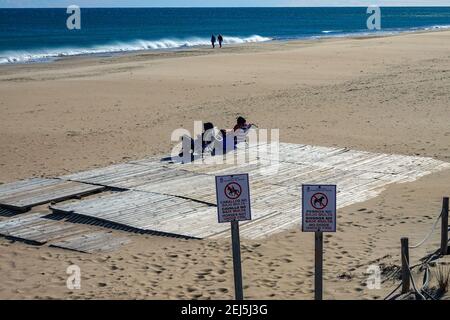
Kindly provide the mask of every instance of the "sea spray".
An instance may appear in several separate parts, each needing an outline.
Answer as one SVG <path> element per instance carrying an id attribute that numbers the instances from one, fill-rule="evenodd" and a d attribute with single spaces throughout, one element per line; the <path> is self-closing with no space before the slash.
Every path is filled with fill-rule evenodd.
<path id="1" fill-rule="evenodd" d="M 152 50 L 175 49 L 210 45 L 210 40 L 205 38 L 192 37 L 187 39 L 136 40 L 128 42 L 119 42 L 83 48 L 65 48 L 43 49 L 35 49 L 31 51 L 14 51 L 0 52 L 0 64 L 11 63 L 16 63 L 39 62 L 53 59 L 61 57 L 75 56 L 95 54 L 109 54 L 130 52 Z M 253 35 L 248 37 L 240 37 L 224 36 L 224 44 L 227 45 L 263 42 L 273 40 L 270 38 L 257 35 Z"/>

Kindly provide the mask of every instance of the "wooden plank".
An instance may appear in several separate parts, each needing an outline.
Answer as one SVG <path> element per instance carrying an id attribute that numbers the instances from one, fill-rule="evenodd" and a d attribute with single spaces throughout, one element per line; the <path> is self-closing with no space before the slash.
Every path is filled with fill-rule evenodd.
<path id="1" fill-rule="evenodd" d="M 119 249 L 122 246 L 131 242 L 131 240 L 125 237 L 121 237 L 115 236 L 107 232 L 101 231 L 100 232 L 88 233 L 71 237 L 58 242 L 53 243 L 49 246 L 53 247 L 72 250 L 87 253 L 108 252 Z"/>
<path id="2" fill-rule="evenodd" d="M 59 239 L 86 231 L 86 228 L 75 225 L 53 220 L 47 219 L 44 217 L 49 213 L 35 213 L 31 214 L 22 215 L 6 220 L 0 221 L 0 235 L 40 245 L 47 243 L 49 241 Z"/>
<path id="3" fill-rule="evenodd" d="M 56 184 L 59 180 L 55 179 L 34 178 L 32 179 L 19 181 L 11 183 L 5 184 L 0 185 L 0 198 L 6 197 L 12 194 L 17 194 L 23 192 L 27 192 L 36 188 Z"/>
<path id="4" fill-rule="evenodd" d="M 0 206 L 20 211 L 26 211 L 32 207 L 54 201 L 59 201 L 100 191 L 104 189 L 104 187 L 91 185 L 75 182 L 65 181 L 58 179 L 31 179 L 3 185 L 0 186 Z"/>
<path id="5" fill-rule="evenodd" d="M 107 232 L 92 232 L 89 228 L 62 221 L 51 220 L 45 218 L 49 213 L 35 213 L 22 215 L 6 220 L 0 222 L 0 235 L 21 241 L 38 245 L 43 245 L 50 242 L 50 246 L 79 251 L 88 253 L 112 251 L 117 249 L 122 245 L 130 242 L 129 238 L 121 237 L 117 237 Z"/>
<path id="6" fill-rule="evenodd" d="M 151 163 L 146 162 L 146 165 L 141 165 L 133 163 L 126 163 L 79 173 L 71 175 L 62 176 L 61 179 L 80 182 L 100 185 L 115 188 L 127 190 L 128 189 L 134 189 L 142 185 L 150 183 L 156 184 L 165 181 L 175 179 L 183 179 L 195 176 L 194 173 L 184 170 L 177 170 L 166 166 L 158 161 L 157 162 Z"/>
<path id="7" fill-rule="evenodd" d="M 126 191 L 84 200 L 71 203 L 53 205 L 50 209 L 60 212 L 91 217 L 139 229 L 195 238 L 204 237 L 219 232 L 224 229 L 224 226 L 217 224 L 216 208 L 201 203 L 168 195 L 159 194 L 148 192 L 130 191 Z"/>

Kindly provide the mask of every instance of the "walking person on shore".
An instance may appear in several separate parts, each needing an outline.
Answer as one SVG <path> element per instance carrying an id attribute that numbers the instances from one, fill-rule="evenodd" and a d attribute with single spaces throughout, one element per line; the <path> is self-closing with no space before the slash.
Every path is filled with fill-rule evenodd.
<path id="1" fill-rule="evenodd" d="M 223 37 L 220 33 L 218 36 L 218 40 L 220 48 L 222 48 L 223 38 Z"/>
<path id="2" fill-rule="evenodd" d="M 214 49 L 215 48 L 216 38 L 214 34 L 212 34 L 211 38 L 212 48 Z"/>

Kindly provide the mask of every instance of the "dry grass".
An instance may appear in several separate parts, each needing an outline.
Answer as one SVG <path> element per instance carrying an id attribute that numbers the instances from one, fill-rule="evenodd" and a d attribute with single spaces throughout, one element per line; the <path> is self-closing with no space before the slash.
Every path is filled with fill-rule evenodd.
<path id="1" fill-rule="evenodd" d="M 436 270 L 434 272 L 438 285 L 438 287 L 442 294 L 448 292 L 449 281 L 450 275 L 450 267 L 447 265 L 444 265 L 440 264 L 436 266 Z"/>

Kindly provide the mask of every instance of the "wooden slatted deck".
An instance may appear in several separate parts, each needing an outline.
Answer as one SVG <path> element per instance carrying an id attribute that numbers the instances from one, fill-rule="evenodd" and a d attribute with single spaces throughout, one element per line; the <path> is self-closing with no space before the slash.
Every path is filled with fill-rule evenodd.
<path id="1" fill-rule="evenodd" d="M 32 213 L 34 214 L 21 215 L 0 222 L 0 234 L 3 236 L 12 238 L 40 245 L 44 244 L 51 240 L 62 238 L 87 231 L 86 227 L 82 227 L 71 224 L 65 224 L 61 222 L 43 218 L 48 214 L 42 213 Z"/>
<path id="2" fill-rule="evenodd" d="M 104 189 L 104 187 L 91 185 L 83 183 L 62 180 L 60 179 L 50 179 L 37 178 L 6 184 L 0 186 L 0 206 L 24 212 L 35 206 L 55 201 L 59 201 L 100 191 Z"/>
<path id="3" fill-rule="evenodd" d="M 412 181 L 430 173 L 450 168 L 450 164 L 430 158 L 383 154 L 351 150 L 344 148 L 332 148 L 282 143 L 276 149 L 266 145 L 252 146 L 246 150 L 246 157 L 251 160 L 246 164 L 215 163 L 218 157 L 212 157 L 186 164 L 161 162 L 155 157 L 61 177 L 66 180 L 95 184 L 127 190 L 128 191 L 71 203 L 54 205 L 51 209 L 61 212 L 90 217 L 123 225 L 127 225 L 140 230 L 151 230 L 164 233 L 195 238 L 213 238 L 228 237 L 228 225 L 217 224 L 216 209 L 210 205 L 216 205 L 214 175 L 249 173 L 253 221 L 242 223 L 241 233 L 244 238 L 257 239 L 292 227 L 301 222 L 301 211 L 300 186 L 304 183 L 325 183 L 338 185 L 338 207 L 340 208 L 376 197 L 390 184 Z M 271 152 L 279 149 L 279 153 Z"/>
<path id="4" fill-rule="evenodd" d="M 121 246 L 130 242 L 129 238 L 115 236 L 106 231 L 101 231 L 93 232 L 91 228 L 84 226 L 46 218 L 49 213 L 31 213 L 16 216 L 12 218 L 0 221 L 0 235 L 7 238 L 25 242 L 30 244 L 39 245 L 49 244 L 55 247 L 88 253 L 113 251 Z"/>
<path id="5" fill-rule="evenodd" d="M 148 192 L 130 191 L 126 191 L 90 199 L 65 204 L 63 203 L 51 206 L 51 209 L 57 212 L 62 212 L 95 218 L 100 220 L 112 222 L 120 225 L 129 226 L 137 229 L 177 236 L 183 236 L 187 238 L 203 238 L 211 236 L 226 229 L 225 225 L 217 225 L 216 208 L 197 202 L 177 197 Z M 209 227 L 214 225 L 214 229 Z M 191 221 L 195 221 L 194 225 Z"/>
<path id="6" fill-rule="evenodd" d="M 52 243 L 50 246 L 53 247 L 86 253 L 110 252 L 116 250 L 122 246 L 131 242 L 132 241 L 125 237 L 118 237 L 111 234 L 107 232 L 102 231 L 98 232 L 79 234 L 57 242 Z"/>

